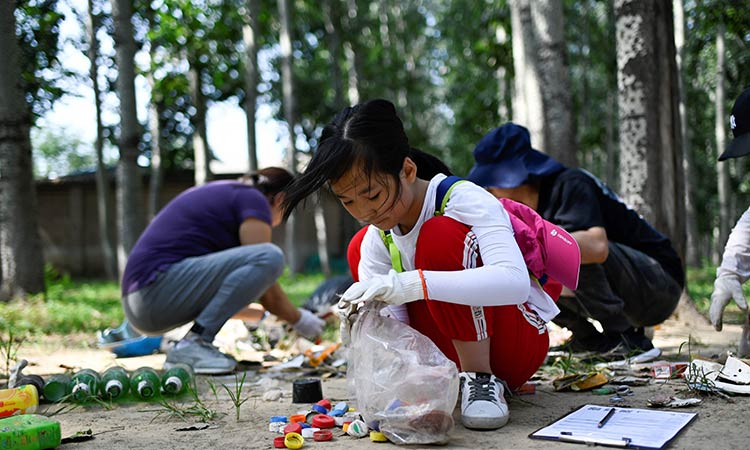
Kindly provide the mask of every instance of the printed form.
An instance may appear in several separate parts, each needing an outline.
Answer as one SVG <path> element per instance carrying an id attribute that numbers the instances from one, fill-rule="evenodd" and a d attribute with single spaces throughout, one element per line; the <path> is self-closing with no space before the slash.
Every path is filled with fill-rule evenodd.
<path id="1" fill-rule="evenodd" d="M 657 449 L 661 448 L 674 437 L 689 423 L 696 417 L 697 413 L 613 407 L 594 405 L 586 405 L 551 424 L 531 434 L 531 438 L 551 439 L 563 441 L 624 447 L 651 448 Z"/>

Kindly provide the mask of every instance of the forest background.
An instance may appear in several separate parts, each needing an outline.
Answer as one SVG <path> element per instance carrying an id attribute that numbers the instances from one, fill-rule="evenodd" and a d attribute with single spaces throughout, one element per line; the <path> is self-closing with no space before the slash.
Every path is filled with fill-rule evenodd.
<path id="1" fill-rule="evenodd" d="M 433 0 L 194 0 L 19 0 L 0 3 L 0 210 L 0 298 L 8 300 L 46 291 L 53 269 L 44 265 L 34 180 L 84 171 L 96 172 L 101 227 L 115 220 L 117 233 L 100 232 L 110 280 L 116 280 L 129 251 L 149 218 L 157 212 L 164 174 L 183 169 L 193 170 L 195 185 L 212 179 L 211 162 L 221 152 L 240 153 L 247 163 L 237 170 L 254 169 L 273 152 L 292 171 L 302 170 L 324 126 L 342 107 L 376 97 L 391 99 L 400 111 L 412 145 L 439 156 L 460 176 L 469 172 L 474 144 L 490 129 L 511 120 L 530 128 L 533 146 L 569 165 L 583 167 L 600 177 L 674 242 L 690 269 L 716 265 L 732 225 L 750 203 L 749 162 L 742 159 L 717 164 L 716 159 L 730 138 L 729 114 L 733 101 L 750 80 L 750 10 L 743 1 L 595 0 Z M 65 129 L 55 129 L 46 117 L 65 96 L 88 89 L 96 114 L 88 126 L 97 133 L 91 142 Z M 211 149 L 207 131 L 209 110 L 225 103 L 244 109 L 245 127 L 235 148 Z M 116 203 L 108 204 L 106 175 L 116 170 Z M 293 220 L 287 229 L 285 251 L 295 267 Z M 274 145 L 259 147 L 260 134 L 273 135 Z M 75 51 L 89 66 L 66 64 Z M 145 196 L 138 174 L 150 173 Z M 79 32 L 67 35 L 60 29 L 73 23 Z"/>

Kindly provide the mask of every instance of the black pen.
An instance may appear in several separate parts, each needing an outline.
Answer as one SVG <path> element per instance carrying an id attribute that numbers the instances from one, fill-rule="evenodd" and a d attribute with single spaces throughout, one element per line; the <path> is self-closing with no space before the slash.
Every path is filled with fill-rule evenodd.
<path id="1" fill-rule="evenodd" d="M 598 422 L 597 427 L 600 428 L 602 427 L 609 421 L 616 411 L 616 408 L 612 407 L 608 412 L 602 419 Z"/>

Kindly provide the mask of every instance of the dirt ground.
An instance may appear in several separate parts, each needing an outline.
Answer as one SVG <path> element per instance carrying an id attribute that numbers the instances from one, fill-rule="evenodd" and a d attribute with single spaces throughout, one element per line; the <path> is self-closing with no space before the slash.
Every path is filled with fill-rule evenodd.
<path id="1" fill-rule="evenodd" d="M 206 428 L 192 431 L 178 430 L 200 422 L 168 418 L 163 408 L 153 403 L 118 403 L 111 410 L 100 406 L 79 407 L 53 416 L 61 425 L 63 437 L 90 429 L 96 437 L 91 441 L 63 444 L 60 449 L 200 449 L 211 448 L 234 449 L 272 449 L 275 435 L 267 429 L 271 415 L 290 415 L 305 409 L 305 405 L 291 404 L 292 380 L 303 375 L 300 371 L 286 373 L 277 380 L 284 396 L 278 401 L 263 401 L 261 385 L 249 386 L 261 377 L 269 378 L 269 373 L 260 374 L 257 367 L 250 370 L 242 396 L 249 398 L 241 407 L 239 421 L 235 415 L 235 408 L 221 384 L 235 385 L 234 375 L 211 379 L 217 391 L 214 395 L 206 377 L 199 377 L 200 397 L 206 406 L 220 413 Z M 467 430 L 459 424 L 457 409 L 454 414 L 457 424 L 445 448 L 481 448 L 572 449 L 579 444 L 532 440 L 527 435 L 586 403 L 608 405 L 610 396 L 589 393 L 555 392 L 549 380 L 541 380 L 534 395 L 515 396 L 509 400 L 511 418 L 508 425 L 496 431 L 480 432 Z M 700 405 L 684 410 L 698 412 L 698 417 L 670 445 L 675 449 L 745 448 L 750 434 L 746 425 L 750 412 L 750 398 L 735 397 L 732 402 L 715 396 L 705 397 Z M 115 359 L 113 354 L 103 350 L 75 348 L 69 343 L 56 341 L 24 346 L 18 354 L 32 363 L 25 373 L 49 374 L 63 371 L 65 367 L 89 367 L 100 370 L 117 363 L 131 370 L 144 365 L 160 369 L 164 361 L 164 354 L 157 354 L 144 357 Z M 691 353 L 709 358 L 724 354 L 728 350 L 735 349 L 740 330 L 738 326 L 726 326 L 721 334 L 705 325 L 686 325 L 670 320 L 655 331 L 654 343 L 665 351 L 662 360 L 687 361 L 686 348 L 679 349 L 691 337 Z M 667 384 L 654 384 L 633 388 L 634 395 L 626 398 L 625 405 L 645 409 L 647 399 L 657 393 L 673 394 L 684 389 L 684 382 L 672 381 Z M 335 429 L 333 442 L 305 441 L 305 447 L 327 448 L 331 450 L 349 448 L 381 448 L 392 444 L 375 443 L 366 438 L 357 440 Z M 323 395 L 332 401 L 345 400 L 357 406 L 347 392 L 346 381 L 343 377 L 323 378 Z M 60 405 L 42 405 L 41 412 L 51 413 Z"/>

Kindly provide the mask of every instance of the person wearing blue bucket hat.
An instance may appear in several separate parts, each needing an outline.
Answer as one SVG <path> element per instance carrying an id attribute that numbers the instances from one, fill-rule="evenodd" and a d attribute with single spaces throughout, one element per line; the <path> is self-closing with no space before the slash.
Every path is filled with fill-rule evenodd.
<path id="1" fill-rule="evenodd" d="M 710 320 L 717 331 L 721 331 L 723 327 L 723 317 L 724 311 L 730 300 L 734 301 L 747 318 L 748 309 L 742 286 L 750 277 L 750 208 L 748 208 L 735 225 L 728 239 L 725 247 L 721 264 L 717 269 L 717 276 L 714 283 L 714 290 L 711 297 Z M 730 127 L 734 137 L 720 157 L 719 161 L 744 156 L 750 154 L 750 87 L 748 85 L 736 100 L 730 115 Z M 746 323 L 739 345 L 739 356 L 750 356 L 750 330 Z"/>
<path id="2" fill-rule="evenodd" d="M 676 307 L 684 284 L 684 274 L 681 261 L 668 238 L 656 230 L 600 180 L 585 170 L 567 167 L 532 147 L 528 129 L 513 123 L 507 123 L 491 131 L 481 139 L 474 150 L 475 164 L 466 178 L 501 198 L 509 198 L 523 203 L 537 211 L 543 218 L 562 227 L 576 239 L 581 251 L 581 267 L 578 288 L 574 291 L 564 290 L 558 302 L 561 312 L 553 321 L 569 329 L 574 335 L 562 348 L 573 351 L 589 351 L 612 356 L 650 350 L 654 346 L 644 332 L 644 327 L 656 325 L 669 317 Z"/>

